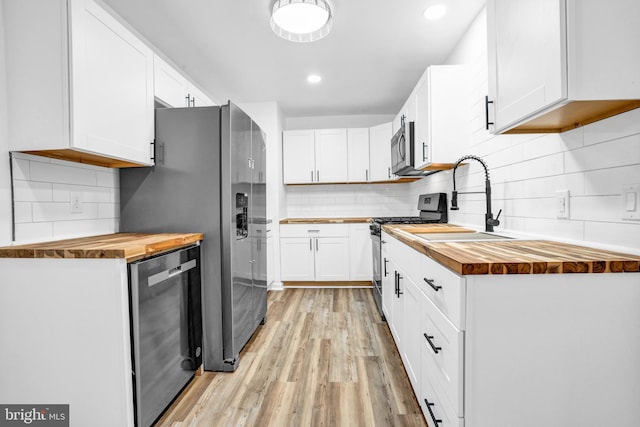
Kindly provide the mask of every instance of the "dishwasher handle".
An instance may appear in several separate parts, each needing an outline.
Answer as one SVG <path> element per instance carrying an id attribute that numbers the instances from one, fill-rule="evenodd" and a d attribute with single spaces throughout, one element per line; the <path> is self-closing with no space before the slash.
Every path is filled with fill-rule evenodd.
<path id="1" fill-rule="evenodd" d="M 171 278 L 181 274 L 192 269 L 196 267 L 196 259 L 192 259 L 174 268 L 168 269 L 158 273 L 151 275 L 148 279 L 148 287 L 151 287 L 161 283 Z"/>

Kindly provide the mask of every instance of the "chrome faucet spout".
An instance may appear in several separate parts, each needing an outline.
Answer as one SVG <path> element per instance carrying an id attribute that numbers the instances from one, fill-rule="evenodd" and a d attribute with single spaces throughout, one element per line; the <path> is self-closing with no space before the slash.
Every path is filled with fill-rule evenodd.
<path id="1" fill-rule="evenodd" d="M 456 182 L 455 175 L 458 167 L 464 160 L 474 160 L 479 162 L 483 166 L 485 173 L 485 191 L 484 191 L 486 202 L 485 225 L 485 231 L 490 232 L 494 231 L 493 227 L 499 225 L 500 223 L 498 219 L 502 210 L 500 211 L 495 219 L 493 217 L 491 203 L 491 188 L 489 174 L 489 170 L 484 160 L 477 156 L 473 155 L 465 155 L 456 161 L 453 170 L 453 185 L 451 210 L 459 210 L 458 203 L 458 194 L 466 194 L 483 193 L 481 192 L 458 192 L 456 189 Z"/>

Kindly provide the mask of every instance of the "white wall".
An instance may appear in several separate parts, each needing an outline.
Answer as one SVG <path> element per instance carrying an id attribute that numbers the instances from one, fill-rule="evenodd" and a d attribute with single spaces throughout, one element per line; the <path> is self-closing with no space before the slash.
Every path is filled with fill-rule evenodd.
<path id="1" fill-rule="evenodd" d="M 24 243 L 112 233 L 119 231 L 119 170 L 17 153 L 13 153 L 13 176 L 15 219 L 15 243 Z M 71 191 L 80 194 L 82 212 L 71 213 Z"/>
<path id="2" fill-rule="evenodd" d="M 12 225 L 11 218 L 11 188 L 9 167 L 8 138 L 7 128 L 8 124 L 7 118 L 6 89 L 5 45 L 4 34 L 4 25 L 3 2 L 0 2 L 0 246 L 11 244 L 11 229 Z"/>

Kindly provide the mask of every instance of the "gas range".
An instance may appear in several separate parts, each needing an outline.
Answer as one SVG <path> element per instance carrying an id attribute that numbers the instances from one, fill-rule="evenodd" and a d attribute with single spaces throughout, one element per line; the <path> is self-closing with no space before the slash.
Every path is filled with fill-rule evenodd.
<path id="1" fill-rule="evenodd" d="M 382 310 L 382 275 L 386 276 L 387 272 L 383 268 L 384 263 L 382 257 L 382 252 L 381 227 L 384 224 L 416 224 L 439 223 L 447 223 L 447 198 L 445 193 L 435 193 L 433 194 L 423 194 L 419 196 L 418 204 L 418 208 L 420 212 L 419 216 L 378 217 L 372 218 L 371 223 L 369 227 L 372 241 L 373 263 L 373 278 L 374 298 L 381 316 L 384 320 L 384 314 Z"/>

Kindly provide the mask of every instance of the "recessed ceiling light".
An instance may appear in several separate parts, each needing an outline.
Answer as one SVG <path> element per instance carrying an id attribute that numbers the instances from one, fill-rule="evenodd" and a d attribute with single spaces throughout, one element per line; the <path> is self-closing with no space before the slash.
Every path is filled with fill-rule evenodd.
<path id="1" fill-rule="evenodd" d="M 320 76 L 316 74 L 312 74 L 307 77 L 307 81 L 310 83 L 315 84 L 319 83 L 322 79 L 321 76 Z"/>
<path id="2" fill-rule="evenodd" d="M 423 13 L 424 18 L 428 20 L 437 20 L 443 17 L 446 13 L 447 9 L 445 5 L 441 4 L 435 4 L 435 5 L 428 7 Z"/>

